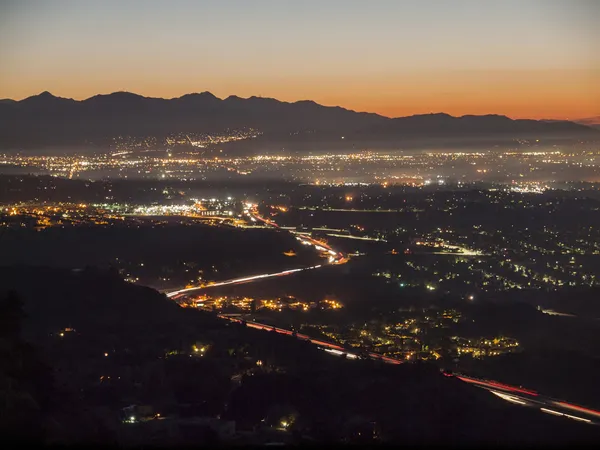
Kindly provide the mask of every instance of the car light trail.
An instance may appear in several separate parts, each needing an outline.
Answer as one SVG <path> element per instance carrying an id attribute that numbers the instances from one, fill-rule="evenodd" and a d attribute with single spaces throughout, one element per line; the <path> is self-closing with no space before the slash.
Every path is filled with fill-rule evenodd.
<path id="1" fill-rule="evenodd" d="M 386 362 L 393 364 L 402 364 L 402 361 L 388 357 L 382 356 L 380 356 L 381 359 Z"/>
<path id="2" fill-rule="evenodd" d="M 492 381 L 481 381 L 471 378 L 463 376 L 456 376 L 463 381 L 488 387 L 511 391 L 514 392 L 519 392 L 525 394 L 534 396 L 538 396 L 537 392 L 525 389 L 515 387 L 496 382 Z"/>
<path id="3" fill-rule="evenodd" d="M 344 354 L 344 352 L 339 350 L 333 349 L 326 349 L 323 351 L 337 355 L 341 355 L 340 356 Z"/>
<path id="4" fill-rule="evenodd" d="M 565 413 L 563 413 L 563 416 L 576 420 L 581 421 L 587 423 L 592 423 L 592 421 L 588 419 L 579 417 L 577 416 L 570 415 Z"/>
<path id="5" fill-rule="evenodd" d="M 207 285 L 188 288 L 178 290 L 166 294 L 168 298 L 172 298 L 180 294 L 208 288 L 242 283 L 279 276 L 283 276 L 303 271 L 317 269 L 323 266 L 321 265 L 316 265 L 310 267 L 294 269 L 291 269 L 280 272 L 269 274 L 263 274 L 246 277 L 214 283 Z"/>
<path id="6" fill-rule="evenodd" d="M 571 404 L 565 402 L 556 401 L 554 404 L 570 409 L 589 414 L 593 415 L 597 417 L 600 417 L 600 412 L 595 410 Z"/>
<path id="7" fill-rule="evenodd" d="M 516 397 L 505 394 L 495 391 L 491 390 L 490 392 L 491 392 L 501 398 L 510 402 L 523 405 L 526 405 L 527 403 L 521 400 Z"/>
<path id="8" fill-rule="evenodd" d="M 540 408 L 540 410 L 546 413 L 547 413 L 559 416 L 563 416 L 563 413 L 556 411 L 545 408 Z"/>
<path id="9" fill-rule="evenodd" d="M 444 376 L 454 376 L 465 382 L 477 385 L 488 390 L 493 394 L 511 403 L 523 406 L 533 406 L 526 399 L 495 390 L 496 389 L 507 390 L 513 392 L 519 392 L 538 397 L 534 402 L 548 405 L 552 403 L 560 407 L 568 408 L 600 417 L 600 412 L 590 409 L 574 405 L 564 402 L 553 401 L 549 399 L 545 400 L 535 392 L 525 389 L 518 388 L 493 381 L 482 381 L 472 378 L 456 374 L 456 375 L 443 372 Z M 360 357 L 353 353 L 349 353 L 346 349 L 336 344 L 310 338 L 309 336 L 284 329 L 265 324 L 253 322 L 245 322 L 236 317 L 219 314 L 219 318 L 226 319 L 238 323 L 244 323 L 251 328 L 267 331 L 272 331 L 289 336 L 295 337 L 300 340 L 309 342 L 317 346 L 329 354 L 340 356 L 344 356 L 349 359 L 356 360 Z M 543 407 L 539 409 L 545 413 L 578 421 L 589 424 L 593 424 L 592 420 Z M 381 355 L 374 353 L 367 353 L 371 359 L 379 360 L 391 364 L 402 364 L 403 361 Z"/>
<path id="10" fill-rule="evenodd" d="M 595 416 L 600 418 L 600 412 L 564 402 L 548 400 L 543 400 L 537 392 L 492 381 L 485 381 L 456 374 L 455 376 L 462 381 L 485 388 L 498 397 L 515 404 L 526 406 L 532 404 L 520 397 L 511 395 L 495 390 L 496 389 L 538 397 L 535 403 L 548 405 L 553 404 L 559 407 L 566 408 Z M 336 344 L 313 339 L 306 335 L 264 324 L 253 322 L 247 322 L 236 317 L 220 314 L 216 317 L 245 325 L 251 328 L 267 331 L 272 331 L 314 344 L 327 353 L 355 360 L 360 358 L 357 354 L 349 353 L 341 346 Z M 324 265 L 320 264 L 311 267 L 291 269 L 269 274 L 262 274 L 213 283 L 206 285 L 177 290 L 167 294 L 167 298 L 177 298 L 187 293 L 208 288 L 249 282 L 279 276 L 284 276 L 303 271 L 321 268 Z M 300 236 L 292 232 L 302 244 L 314 246 L 316 250 L 329 254 L 329 264 L 341 264 L 348 261 L 342 253 L 338 253 L 326 244 L 304 235 Z M 594 423 L 589 419 L 584 418 L 543 407 L 539 409 L 545 413 L 568 418 L 586 423 Z M 403 361 L 374 353 L 368 353 L 369 358 L 382 361 L 391 364 L 402 364 Z M 246 212 L 254 222 L 258 220 L 270 226 L 281 229 L 275 222 L 266 220 L 258 215 L 254 216 Z M 444 372 L 444 376 L 454 376 Z"/>
<path id="11" fill-rule="evenodd" d="M 563 413 L 553 410 L 545 408 L 540 408 L 541 411 L 546 413 L 551 414 L 558 416 L 562 416 L 587 423 L 592 423 L 592 421 L 591 420 Z"/>

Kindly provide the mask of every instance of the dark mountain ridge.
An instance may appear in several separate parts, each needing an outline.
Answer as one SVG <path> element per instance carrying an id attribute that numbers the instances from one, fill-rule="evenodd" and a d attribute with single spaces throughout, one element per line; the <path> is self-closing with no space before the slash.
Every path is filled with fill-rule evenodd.
<path id="1" fill-rule="evenodd" d="M 255 128 L 263 132 L 265 137 L 280 140 L 299 133 L 312 133 L 316 139 L 346 138 L 367 142 L 371 140 L 387 140 L 398 142 L 408 139 L 456 138 L 467 139 L 484 137 L 489 138 L 575 138 L 595 139 L 600 137 L 600 132 L 587 126 L 566 121 L 554 122 L 531 120 L 513 120 L 505 116 L 493 115 L 455 117 L 444 113 L 415 115 L 406 117 L 390 118 L 373 113 L 357 112 L 343 108 L 324 106 L 309 100 L 285 102 L 270 98 L 257 97 L 241 98 L 233 95 L 221 100 L 209 92 L 187 94 L 173 99 L 153 98 L 125 92 L 98 95 L 79 101 L 55 96 L 47 92 L 18 101 L 0 100 L 0 145 L 4 147 L 25 147 L 41 145 L 77 144 L 87 142 L 107 142 L 110 138 L 120 135 L 160 137 L 179 132 L 189 133 L 216 132 L 228 129 Z"/>

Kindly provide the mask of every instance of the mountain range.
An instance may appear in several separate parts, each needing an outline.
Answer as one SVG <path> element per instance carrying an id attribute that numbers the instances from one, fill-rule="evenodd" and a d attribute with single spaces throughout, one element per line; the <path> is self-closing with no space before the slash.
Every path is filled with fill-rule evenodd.
<path id="1" fill-rule="evenodd" d="M 589 126 L 600 127 L 600 116 L 595 116 L 593 117 L 585 118 L 577 120 L 576 123 Z"/>
<path id="2" fill-rule="evenodd" d="M 48 92 L 43 93 L 18 101 L 8 99 L 0 100 L 0 146 L 7 148 L 23 148 L 42 145 L 57 145 L 107 142 L 113 137 L 121 135 L 138 136 L 164 136 L 175 133 L 219 132 L 228 129 L 255 128 L 263 132 L 263 138 L 284 141 L 294 136 L 310 134 L 312 141 L 338 139 L 342 136 L 353 142 L 387 141 L 397 144 L 425 139 L 491 140 L 524 139 L 600 139 L 600 131 L 582 124 L 564 121 L 513 120 L 501 115 L 468 115 L 457 117 L 440 113 L 391 118 L 372 113 L 355 112 L 344 108 L 323 106 L 312 101 L 285 102 L 270 98 L 255 97 L 243 98 L 232 96 L 221 99 L 208 92 L 189 94 L 173 99 L 151 98 L 127 92 L 98 95 L 80 101 L 55 96 Z"/>

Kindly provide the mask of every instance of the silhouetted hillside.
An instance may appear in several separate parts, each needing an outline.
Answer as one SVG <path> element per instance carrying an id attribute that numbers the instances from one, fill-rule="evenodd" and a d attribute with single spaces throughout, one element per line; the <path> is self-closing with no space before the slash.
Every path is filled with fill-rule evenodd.
<path id="1" fill-rule="evenodd" d="M 325 107 L 312 101 L 284 102 L 269 98 L 253 97 L 245 99 L 235 96 L 220 99 L 208 92 L 186 95 L 173 99 L 149 98 L 126 92 L 118 92 L 106 95 L 97 95 L 82 101 L 56 97 L 47 92 L 17 102 L 4 100 L 0 102 L 0 145 L 21 147 L 92 142 L 103 142 L 117 135 L 144 136 L 161 136 L 181 132 L 212 132 L 235 128 L 252 127 L 261 130 L 267 140 L 284 141 L 297 133 L 309 133 L 313 140 L 339 139 L 342 135 L 355 141 L 388 140 L 400 142 L 410 139 L 428 139 L 449 137 L 466 139 L 483 137 L 490 138 L 599 137 L 600 132 L 583 125 L 567 122 L 553 122 L 529 120 L 512 120 L 506 117 L 494 115 L 453 117 L 446 114 L 426 114 L 392 119 L 375 114 L 357 112 L 338 107 Z"/>
<path id="2" fill-rule="evenodd" d="M 209 417 L 215 420 L 235 420 L 239 443 L 258 443 L 286 421 L 287 432 L 278 431 L 286 441 L 300 443 L 306 436 L 314 442 L 475 443 L 491 444 L 590 442 L 598 437 L 595 427 L 545 415 L 536 410 L 515 406 L 454 378 L 443 377 L 437 368 L 426 364 L 393 366 L 373 361 L 352 361 L 327 355 L 310 344 L 272 332 L 256 330 L 217 319 L 209 313 L 180 308 L 155 291 L 123 282 L 115 273 L 90 269 L 80 272 L 53 269 L 4 267 L 0 272 L 0 317 L 3 321 L 0 345 L 9 352 L 0 352 L 0 376 L 9 382 L 11 399 L 31 397 L 30 404 L 5 402 L 0 405 L 0 430 L 10 426 L 12 437 L 20 439 L 35 429 L 34 441 L 72 443 L 203 444 L 207 436 L 189 441 L 175 431 L 189 417 Z M 148 412 L 143 427 L 123 422 L 123 407 L 142 404 Z M 19 361 L 32 361 L 25 369 L 37 377 L 30 383 L 19 383 Z M 23 341 L 31 341 L 40 352 L 35 358 Z M 36 415 L 23 415 L 25 411 L 36 411 Z M 161 429 L 167 434 L 157 437 Z"/>

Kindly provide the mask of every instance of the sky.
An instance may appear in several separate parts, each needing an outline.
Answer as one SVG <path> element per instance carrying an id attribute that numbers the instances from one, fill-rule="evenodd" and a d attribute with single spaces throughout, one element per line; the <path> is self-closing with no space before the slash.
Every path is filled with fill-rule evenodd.
<path id="1" fill-rule="evenodd" d="M 325 105 L 336 105 L 393 117 L 442 111 L 454 115 L 495 113 L 514 117 L 573 119 L 600 116 L 600 0 L 213 0 L 0 0 L 0 98 L 19 99 L 45 91 L 64 97 L 83 99 L 101 93 L 128 91 L 147 96 L 173 98 L 187 93 L 209 91 L 222 98 L 230 95 L 271 97 L 286 101 L 309 99 Z"/>

